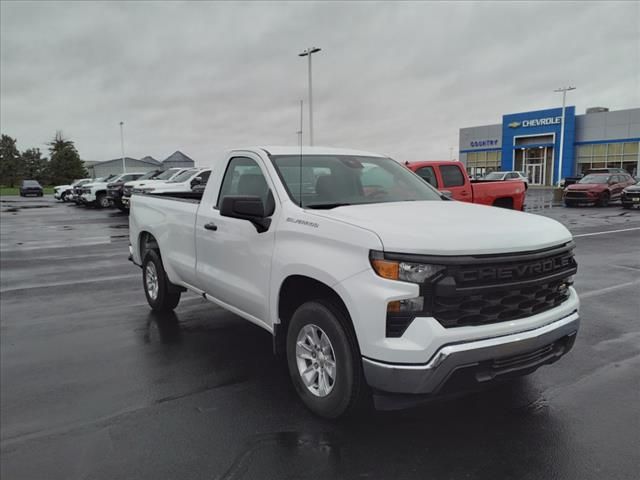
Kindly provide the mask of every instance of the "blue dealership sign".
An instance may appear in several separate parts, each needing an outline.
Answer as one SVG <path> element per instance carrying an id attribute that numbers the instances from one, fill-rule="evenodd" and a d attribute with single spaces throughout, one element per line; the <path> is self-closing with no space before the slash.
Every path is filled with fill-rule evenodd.
<path id="1" fill-rule="evenodd" d="M 555 134 L 553 144 L 554 149 L 553 170 L 554 174 L 553 183 L 557 182 L 559 178 L 564 178 L 573 174 L 574 166 L 575 113 L 575 106 L 570 106 L 565 109 L 563 170 L 559 176 L 558 170 L 559 164 L 560 136 L 562 113 L 562 109 L 558 108 L 504 115 L 502 125 L 502 170 L 510 170 L 514 168 L 515 148 L 515 140 L 520 137 Z"/>

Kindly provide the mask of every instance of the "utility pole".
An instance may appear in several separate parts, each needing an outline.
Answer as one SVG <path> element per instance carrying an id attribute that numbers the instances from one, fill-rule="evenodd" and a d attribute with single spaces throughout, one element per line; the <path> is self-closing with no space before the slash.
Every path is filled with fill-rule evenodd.
<path id="1" fill-rule="evenodd" d="M 308 57 L 308 87 L 309 119 L 309 142 L 310 146 L 313 146 L 314 137 L 313 134 L 313 112 L 312 89 L 312 54 L 316 53 L 321 51 L 321 48 L 315 47 L 310 47 L 305 50 L 298 55 L 301 57 Z"/>
<path id="2" fill-rule="evenodd" d="M 557 184 L 559 188 L 562 178 L 562 174 L 564 151 L 564 141 L 565 119 L 566 99 L 566 95 L 567 91 L 575 90 L 577 88 L 572 86 L 568 86 L 566 87 L 561 87 L 553 91 L 557 93 L 561 91 L 563 95 L 562 100 L 562 116 L 561 121 L 560 144 L 559 160 L 558 175 L 558 180 Z M 553 184 L 553 178 L 552 181 Z"/>
<path id="3" fill-rule="evenodd" d="M 123 130 L 123 126 L 124 122 L 120 121 L 119 125 L 120 125 L 121 146 L 122 162 L 122 172 L 126 174 L 126 167 L 125 160 L 124 147 Z"/>
<path id="4" fill-rule="evenodd" d="M 303 100 L 300 100 L 300 122 L 299 129 L 297 133 L 299 137 L 299 143 L 300 149 L 302 149 L 303 141 Z"/>

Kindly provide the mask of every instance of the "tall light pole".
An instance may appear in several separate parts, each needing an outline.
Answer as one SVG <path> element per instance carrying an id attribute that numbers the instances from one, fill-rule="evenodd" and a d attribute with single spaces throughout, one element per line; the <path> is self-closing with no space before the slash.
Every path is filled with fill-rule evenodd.
<path id="1" fill-rule="evenodd" d="M 310 146 L 313 146 L 313 113 L 312 90 L 312 54 L 315 53 L 320 52 L 322 48 L 314 47 L 310 47 L 305 50 L 298 55 L 301 57 L 308 57 L 308 76 L 309 118 L 309 140 Z"/>
<path id="2" fill-rule="evenodd" d="M 121 144 L 122 164 L 122 172 L 126 174 L 126 167 L 125 160 L 124 147 L 123 128 L 124 122 L 120 120 L 119 126 L 120 124 Z"/>
<path id="3" fill-rule="evenodd" d="M 565 117 L 566 95 L 567 91 L 575 90 L 577 88 L 572 86 L 565 87 L 561 87 L 553 91 L 556 92 L 562 92 L 563 96 L 562 103 L 562 116 L 561 121 L 560 144 L 559 162 L 558 175 L 558 181 L 557 185 L 559 186 L 562 179 L 562 174 L 564 151 L 564 137 L 565 121 Z M 546 157 L 545 160 L 546 163 Z"/>

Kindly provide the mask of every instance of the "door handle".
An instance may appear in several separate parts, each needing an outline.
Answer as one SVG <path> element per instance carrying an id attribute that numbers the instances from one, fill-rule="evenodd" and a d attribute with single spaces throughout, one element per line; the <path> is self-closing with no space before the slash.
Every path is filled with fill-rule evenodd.
<path id="1" fill-rule="evenodd" d="M 212 222 L 205 224 L 204 227 L 206 230 L 217 231 L 218 228 L 216 224 Z"/>

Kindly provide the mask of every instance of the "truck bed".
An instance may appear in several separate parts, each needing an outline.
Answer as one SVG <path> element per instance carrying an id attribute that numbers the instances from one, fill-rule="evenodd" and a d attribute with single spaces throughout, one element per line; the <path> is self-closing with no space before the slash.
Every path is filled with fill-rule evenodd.
<path id="1" fill-rule="evenodd" d="M 188 201 L 194 203 L 200 203 L 202 198 L 203 192 L 166 192 L 156 193 L 150 192 L 152 193 L 140 194 L 135 195 L 145 195 L 158 198 L 158 197 L 162 198 L 178 200 L 184 201 Z"/>

